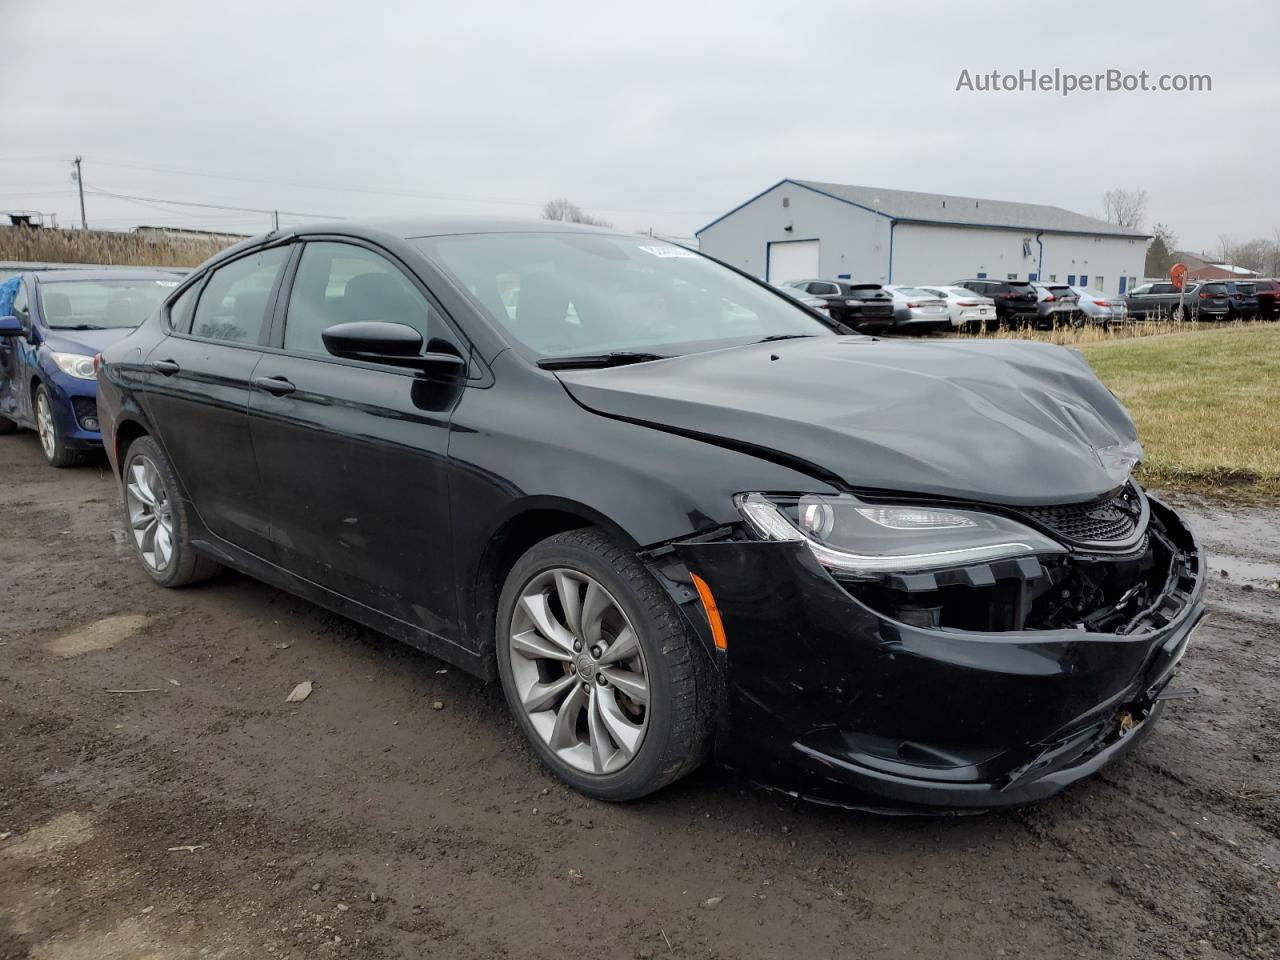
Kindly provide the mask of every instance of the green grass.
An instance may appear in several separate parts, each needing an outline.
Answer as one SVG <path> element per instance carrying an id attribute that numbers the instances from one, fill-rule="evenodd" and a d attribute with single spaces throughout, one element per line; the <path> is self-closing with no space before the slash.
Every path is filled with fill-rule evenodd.
<path id="1" fill-rule="evenodd" d="M 1155 487 L 1188 489 L 1219 495 L 1280 495 L 1280 325 L 1271 324 L 1131 339 L 1117 339 L 1078 345 L 1103 382 L 1124 402 L 1135 419 L 1147 459 L 1141 470 L 1142 483 Z"/>

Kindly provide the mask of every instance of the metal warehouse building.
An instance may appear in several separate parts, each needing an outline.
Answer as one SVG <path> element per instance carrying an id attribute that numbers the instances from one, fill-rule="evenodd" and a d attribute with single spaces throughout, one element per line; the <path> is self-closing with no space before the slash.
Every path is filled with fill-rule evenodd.
<path id="1" fill-rule="evenodd" d="M 1142 276 L 1149 235 L 1051 206 L 788 179 L 784 179 L 697 231 L 701 251 L 774 283 L 803 278 L 848 278 L 857 281 L 904 284 L 943 284 L 965 278 L 979 278 L 1056 281 L 1098 288 L 1108 293 L 1124 292 Z"/>

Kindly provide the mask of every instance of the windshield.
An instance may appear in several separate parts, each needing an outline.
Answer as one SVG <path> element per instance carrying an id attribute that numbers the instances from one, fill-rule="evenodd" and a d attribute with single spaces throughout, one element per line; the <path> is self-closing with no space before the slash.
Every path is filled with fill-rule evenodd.
<path id="1" fill-rule="evenodd" d="M 834 332 L 789 298 L 773 292 L 692 251 L 652 239 L 569 233 L 476 234 L 417 239 L 420 248 L 468 290 L 499 325 L 530 350 L 546 358 L 627 350 L 641 350 L 664 354 L 704 349 L 730 341 L 752 341 L 779 336 L 829 335 Z"/>
<path id="2" fill-rule="evenodd" d="M 158 279 L 46 281 L 39 283 L 40 315 L 49 327 L 55 329 L 85 329 L 132 328 L 138 326 L 160 303 L 179 282 L 176 278 L 172 280 Z"/>

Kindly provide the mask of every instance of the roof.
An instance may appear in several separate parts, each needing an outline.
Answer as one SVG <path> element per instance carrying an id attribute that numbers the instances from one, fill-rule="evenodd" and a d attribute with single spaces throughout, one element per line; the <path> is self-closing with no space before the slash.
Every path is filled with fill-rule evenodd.
<path id="1" fill-rule="evenodd" d="M 65 281 L 131 280 L 135 279 L 152 280 L 176 280 L 189 271 L 189 268 L 178 268 L 171 270 L 160 268 L 135 268 L 131 269 L 115 268 L 111 269 L 87 269 L 81 270 L 63 269 L 36 271 L 33 275 L 39 283 L 53 283 Z"/>
<path id="2" fill-rule="evenodd" d="M 1046 205 L 812 181 L 787 178 L 750 199 L 754 199 L 785 183 L 790 183 L 901 222 L 986 227 L 999 227 L 1039 232 L 1069 233 L 1147 239 L 1150 235 L 1057 207 Z M 699 234 L 745 205 L 745 203 L 699 230 Z"/>

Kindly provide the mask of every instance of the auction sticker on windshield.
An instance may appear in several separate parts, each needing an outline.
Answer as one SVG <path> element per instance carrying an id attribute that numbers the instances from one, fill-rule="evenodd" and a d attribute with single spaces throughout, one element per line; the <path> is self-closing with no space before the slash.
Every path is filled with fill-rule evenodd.
<path id="1" fill-rule="evenodd" d="M 698 254 L 690 250 L 683 248 L 671 246 L 662 246 L 640 245 L 639 249 L 658 257 L 663 258 L 697 258 Z"/>

